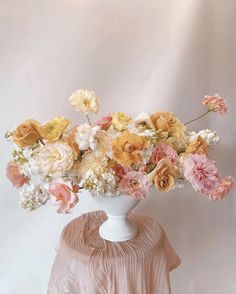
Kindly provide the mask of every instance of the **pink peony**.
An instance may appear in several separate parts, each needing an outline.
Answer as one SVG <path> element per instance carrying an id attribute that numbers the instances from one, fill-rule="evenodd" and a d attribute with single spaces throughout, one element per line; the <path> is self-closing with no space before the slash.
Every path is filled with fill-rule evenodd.
<path id="1" fill-rule="evenodd" d="M 20 172 L 19 167 L 16 163 L 10 162 L 7 165 L 6 172 L 7 170 L 7 174 L 6 174 L 8 178 L 12 183 L 14 187 L 18 188 L 22 186 L 26 183 L 28 182 L 28 178 L 27 178 L 22 174 Z"/>
<path id="2" fill-rule="evenodd" d="M 122 193 L 127 194 L 137 199 L 141 199 L 146 198 L 149 194 L 151 190 L 152 184 L 146 175 L 145 175 L 140 172 L 135 171 L 131 171 L 124 175 L 123 177 L 119 185 L 120 185 L 120 189 Z"/>
<path id="3" fill-rule="evenodd" d="M 216 94 L 212 96 L 207 95 L 205 96 L 202 102 L 202 104 L 207 106 L 209 110 L 212 110 L 213 112 L 217 112 L 221 114 L 225 114 L 227 111 L 228 107 L 225 100 L 218 95 L 220 94 Z"/>
<path id="4" fill-rule="evenodd" d="M 191 183 L 193 187 L 197 192 L 204 193 L 208 194 L 211 193 L 219 182 L 219 178 L 218 171 L 214 163 L 215 162 L 211 160 L 204 154 L 189 154 L 184 161 L 184 175 L 187 180 Z"/>
<path id="5" fill-rule="evenodd" d="M 95 124 L 95 125 L 100 126 L 102 126 L 100 127 L 104 130 L 107 130 L 110 126 L 112 122 L 112 116 L 105 116 L 103 117 L 98 120 L 97 121 Z"/>
<path id="6" fill-rule="evenodd" d="M 234 186 L 233 179 L 229 176 L 225 176 L 227 177 L 222 178 L 216 186 L 216 187 L 213 191 L 208 194 L 210 200 L 219 200 L 224 198 L 230 191 Z"/>
<path id="7" fill-rule="evenodd" d="M 169 159 L 172 163 L 176 163 L 178 156 L 177 152 L 173 148 L 168 145 L 164 143 L 160 143 L 155 149 L 152 154 L 151 159 L 152 161 L 156 163 L 160 161 L 162 159 Z"/>
<path id="8" fill-rule="evenodd" d="M 78 201 L 78 197 L 75 192 L 78 191 L 72 187 L 68 186 L 66 183 L 62 182 L 55 182 L 50 185 L 50 186 L 48 191 L 51 196 L 51 197 L 53 204 L 59 205 L 59 207 L 57 211 L 59 213 L 69 213 L 71 209 L 72 208 L 76 205 Z"/>

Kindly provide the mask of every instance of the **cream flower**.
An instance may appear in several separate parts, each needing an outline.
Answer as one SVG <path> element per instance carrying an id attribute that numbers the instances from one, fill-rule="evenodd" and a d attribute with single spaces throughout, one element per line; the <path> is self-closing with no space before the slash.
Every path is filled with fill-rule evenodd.
<path id="1" fill-rule="evenodd" d="M 97 175 L 100 174 L 104 172 L 107 166 L 108 160 L 107 156 L 99 152 L 95 151 L 96 152 L 90 152 L 84 155 L 82 161 L 78 164 L 77 169 L 77 176 L 82 179 L 89 170 L 95 172 L 93 173 Z"/>
<path id="2" fill-rule="evenodd" d="M 134 122 L 138 124 L 143 123 L 149 124 L 150 122 L 150 115 L 147 113 L 143 112 L 141 113 L 137 116 L 135 117 Z"/>
<path id="3" fill-rule="evenodd" d="M 85 115 L 87 115 L 91 112 L 96 113 L 98 112 L 100 102 L 99 99 L 93 91 L 85 90 L 81 89 L 76 91 L 70 96 L 69 101 L 76 111 L 81 112 Z"/>
<path id="4" fill-rule="evenodd" d="M 39 151 L 35 156 L 34 160 L 35 160 L 39 170 L 39 173 L 44 176 L 60 177 L 61 176 L 72 167 L 74 158 L 74 154 L 72 150 L 67 143 L 60 141 L 56 141 L 58 142 L 48 143 L 41 147 Z"/>
<path id="5" fill-rule="evenodd" d="M 130 116 L 129 116 L 122 112 L 116 112 L 111 114 L 112 116 L 112 124 L 115 129 L 119 131 L 122 131 L 127 129 L 128 128 L 128 124 L 132 121 L 131 120 Z"/>
<path id="6" fill-rule="evenodd" d="M 77 127 L 77 133 L 75 137 L 75 139 L 78 145 L 79 145 L 79 149 L 83 151 L 84 150 L 90 149 L 95 150 L 97 146 L 97 141 L 96 134 L 100 131 L 101 127 L 99 126 L 92 127 L 86 123 L 82 124 Z"/>

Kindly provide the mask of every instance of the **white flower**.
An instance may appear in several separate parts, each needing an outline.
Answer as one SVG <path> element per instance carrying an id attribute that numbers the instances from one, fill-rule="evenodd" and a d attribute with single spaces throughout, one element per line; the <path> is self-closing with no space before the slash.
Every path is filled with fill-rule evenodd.
<path id="1" fill-rule="evenodd" d="M 149 147 L 140 151 L 140 155 L 142 159 L 142 161 L 145 165 L 146 164 L 150 161 L 150 158 L 153 152 L 154 148 L 153 144 L 152 146 L 151 144 Z"/>
<path id="2" fill-rule="evenodd" d="M 85 177 L 80 181 L 79 186 L 80 186 L 89 191 L 94 196 L 99 196 L 108 197 L 108 196 L 112 197 L 119 195 L 119 190 L 118 192 L 117 187 L 116 178 L 114 174 L 110 172 L 105 172 L 100 175 L 95 175 L 93 171 L 88 171 L 85 175 Z"/>
<path id="3" fill-rule="evenodd" d="M 84 124 L 82 124 L 77 127 L 77 133 L 75 139 L 79 146 L 79 149 L 83 151 L 84 150 L 86 150 L 90 148 L 94 151 L 95 150 L 97 145 L 97 141 L 96 134 L 100 131 L 101 127 L 99 126 L 92 127 L 86 123 Z"/>
<path id="4" fill-rule="evenodd" d="M 76 111 L 81 112 L 85 115 L 88 115 L 89 112 L 97 113 L 99 108 L 99 103 L 100 105 L 99 99 L 93 91 L 85 90 L 81 89 L 76 91 L 70 96 L 69 101 Z"/>
<path id="5" fill-rule="evenodd" d="M 193 131 L 191 132 L 189 132 L 190 137 L 189 139 L 190 143 L 196 141 L 198 136 L 200 136 L 206 141 L 208 145 L 213 144 L 217 144 L 219 141 L 220 140 L 218 135 L 216 131 L 212 131 L 208 129 L 203 129 L 205 130 L 202 130 L 197 133 Z"/>
<path id="6" fill-rule="evenodd" d="M 140 124 L 138 123 L 142 123 L 144 122 L 148 124 L 149 124 L 150 120 L 150 116 L 149 113 L 141 112 L 143 113 L 141 113 L 137 116 L 135 117 L 134 122 Z"/>
<path id="7" fill-rule="evenodd" d="M 25 184 L 20 189 L 19 193 L 21 197 L 21 201 L 20 203 L 22 208 L 27 209 L 31 211 L 36 209 L 46 204 L 49 198 L 49 196 L 44 186 L 43 185 Z"/>
<path id="8" fill-rule="evenodd" d="M 44 176 L 60 177 L 73 166 L 73 157 L 74 155 L 72 150 L 67 143 L 60 141 L 56 141 L 58 142 L 48 143 L 46 144 L 40 148 L 34 159 L 36 161 L 36 165 L 38 166 L 39 173 Z"/>

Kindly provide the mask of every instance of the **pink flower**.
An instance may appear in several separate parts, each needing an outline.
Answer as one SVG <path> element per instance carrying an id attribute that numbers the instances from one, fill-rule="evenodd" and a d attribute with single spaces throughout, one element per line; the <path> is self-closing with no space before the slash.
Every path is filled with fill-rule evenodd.
<path id="1" fill-rule="evenodd" d="M 160 161 L 162 159 L 169 159 L 172 163 L 176 163 L 178 156 L 177 152 L 173 148 L 168 145 L 164 143 L 160 143 L 155 149 L 152 154 L 151 159 L 152 161 L 156 163 Z"/>
<path id="2" fill-rule="evenodd" d="M 6 174 L 8 178 L 12 183 L 14 187 L 18 188 L 22 186 L 26 183 L 28 182 L 28 178 L 27 178 L 22 174 L 20 172 L 19 167 L 16 163 L 10 162 L 7 165 L 6 172 L 7 170 L 7 174 Z"/>
<path id="3" fill-rule="evenodd" d="M 59 205 L 59 207 L 57 211 L 59 213 L 69 213 L 71 209 L 72 208 L 76 205 L 78 201 L 78 197 L 75 192 L 77 191 L 71 186 L 71 185 L 64 182 L 55 182 L 50 185 L 50 186 L 48 191 L 51 196 L 51 197 L 53 204 Z"/>
<path id="4" fill-rule="evenodd" d="M 104 130 L 107 130 L 110 126 L 112 122 L 112 116 L 105 116 L 103 117 L 98 120 L 97 121 L 95 124 L 95 125 L 100 126 L 102 126 L 100 127 Z"/>
<path id="5" fill-rule="evenodd" d="M 224 198 L 230 191 L 234 186 L 233 179 L 229 176 L 225 176 L 227 177 L 222 178 L 219 182 L 214 190 L 208 195 L 210 200 L 219 200 Z"/>
<path id="6" fill-rule="evenodd" d="M 122 193 L 129 195 L 137 199 L 141 199 L 146 198 L 149 194 L 151 190 L 152 184 L 149 180 L 147 176 L 146 176 L 140 172 L 135 171 L 131 171 L 124 175 L 123 177 L 119 185 L 120 185 L 120 189 Z"/>
<path id="7" fill-rule="evenodd" d="M 217 112 L 221 114 L 225 114 L 227 111 L 228 107 L 225 100 L 218 95 L 220 94 L 216 94 L 212 96 L 208 95 L 204 96 L 204 98 L 202 102 L 202 104 L 207 106 L 209 110 L 214 111 L 212 112 Z"/>
<path id="8" fill-rule="evenodd" d="M 189 154 L 184 161 L 184 175 L 187 180 L 191 183 L 193 187 L 197 192 L 204 193 L 208 194 L 211 193 L 219 182 L 219 178 L 218 171 L 214 163 L 215 162 L 211 160 L 204 154 Z"/>

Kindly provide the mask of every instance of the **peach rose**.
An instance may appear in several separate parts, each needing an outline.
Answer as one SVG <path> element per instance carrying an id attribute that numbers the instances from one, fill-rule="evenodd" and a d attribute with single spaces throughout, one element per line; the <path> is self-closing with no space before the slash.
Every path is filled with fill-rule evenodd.
<path id="1" fill-rule="evenodd" d="M 155 130 L 162 130 L 162 134 L 163 132 L 166 136 L 167 137 L 170 135 L 176 137 L 181 137 L 183 136 L 186 129 L 184 125 L 170 112 L 156 112 L 150 116 L 150 121 L 151 127 Z"/>
<path id="2" fill-rule="evenodd" d="M 185 151 L 185 154 L 202 154 L 206 154 L 207 156 L 208 152 L 209 146 L 204 139 L 200 136 L 198 136 L 197 139 L 188 145 Z"/>
<path id="3" fill-rule="evenodd" d="M 158 164 L 154 178 L 154 183 L 157 190 L 162 192 L 166 192 L 170 191 L 173 187 L 175 182 L 175 178 L 178 174 L 177 167 L 170 162 L 169 160 L 163 159 L 158 163 Z"/>
<path id="4" fill-rule="evenodd" d="M 17 164 L 12 162 L 9 162 L 7 165 L 6 172 L 7 170 L 7 176 L 8 178 L 12 183 L 14 187 L 18 188 L 22 186 L 26 183 L 28 182 L 28 178 L 27 178 L 22 174 L 20 172 L 19 168 Z"/>
<path id="5" fill-rule="evenodd" d="M 144 137 L 129 133 L 128 131 L 125 131 L 121 136 L 115 139 L 112 143 L 112 147 L 113 155 L 115 160 L 122 165 L 127 167 L 132 165 L 133 164 L 137 164 L 141 162 L 141 160 L 140 151 L 148 146 L 148 142 Z"/>
<path id="6" fill-rule="evenodd" d="M 59 213 L 70 213 L 70 211 L 78 202 L 78 197 L 76 193 L 78 192 L 78 187 L 71 186 L 71 185 L 65 182 L 57 182 L 50 184 L 49 193 L 51 196 L 52 201 L 54 205 L 59 205 L 59 207 L 57 211 Z"/>
<path id="7" fill-rule="evenodd" d="M 41 127 L 40 123 L 35 120 L 31 119 L 30 119 L 28 120 L 27 120 L 18 126 L 14 132 L 13 137 L 13 141 L 18 145 L 21 147 L 32 145 L 37 142 L 38 138 L 39 140 L 41 136 Z"/>

